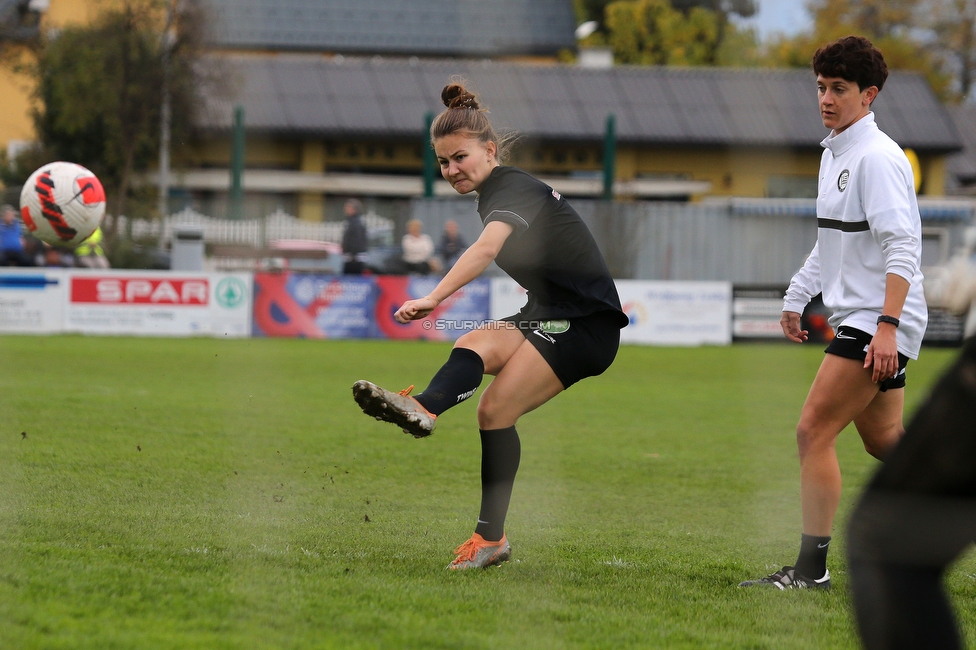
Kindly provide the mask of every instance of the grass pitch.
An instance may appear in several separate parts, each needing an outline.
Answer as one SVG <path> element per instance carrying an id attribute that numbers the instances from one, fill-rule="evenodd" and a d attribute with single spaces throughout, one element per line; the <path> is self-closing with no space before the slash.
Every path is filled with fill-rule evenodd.
<path id="1" fill-rule="evenodd" d="M 480 452 L 473 399 L 443 415 L 433 436 L 419 441 L 362 415 L 351 398 L 350 384 L 363 377 L 392 388 L 425 383 L 448 355 L 449 345 L 424 343 L 276 340 L 146 339 L 61 336 L 0 338 L 0 648 L 693 648 L 857 648 L 843 557 L 845 517 L 858 490 L 876 467 L 851 429 L 837 443 L 846 482 L 830 562 L 835 588 L 831 593 L 740 590 L 734 585 L 793 561 L 799 541 L 798 471 L 793 432 L 801 404 L 822 357 L 821 346 L 777 344 L 687 349 L 624 347 L 608 373 L 585 381 L 521 420 L 522 462 L 507 526 L 514 560 L 485 572 L 446 572 L 452 549 L 470 536 L 479 506 Z M 947 579 L 968 643 L 976 641 L 976 560 L 968 554 Z M 909 368 L 908 414 L 956 352 L 928 348 Z"/>

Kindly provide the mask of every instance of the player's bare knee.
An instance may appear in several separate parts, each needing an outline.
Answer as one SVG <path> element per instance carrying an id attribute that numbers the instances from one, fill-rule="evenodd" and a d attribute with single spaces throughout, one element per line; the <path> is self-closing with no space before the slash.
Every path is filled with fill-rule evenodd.
<path id="1" fill-rule="evenodd" d="M 470 349 L 480 353 L 479 350 L 481 339 L 481 333 L 477 330 L 473 330 L 464 334 L 457 339 L 453 347 Z"/>
<path id="2" fill-rule="evenodd" d="M 479 428 L 484 429 L 490 429 L 497 413 L 497 407 L 490 393 L 486 391 L 479 400 L 477 410 L 477 419 L 479 424 Z"/>
<path id="3" fill-rule="evenodd" d="M 865 451 L 877 459 L 883 461 L 896 445 L 903 434 L 903 430 L 899 427 L 893 427 L 883 431 L 874 432 L 869 435 L 862 436 L 862 441 Z"/>
<path id="4" fill-rule="evenodd" d="M 487 430 L 503 428 L 514 425 L 514 423 L 504 401 L 496 400 L 490 391 L 486 391 L 481 397 L 478 404 L 477 413 L 477 417 L 480 429 Z"/>
<path id="5" fill-rule="evenodd" d="M 798 451 L 801 460 L 809 454 L 830 447 L 833 443 L 834 436 L 829 435 L 823 428 L 812 426 L 801 420 L 796 429 L 796 438 Z"/>

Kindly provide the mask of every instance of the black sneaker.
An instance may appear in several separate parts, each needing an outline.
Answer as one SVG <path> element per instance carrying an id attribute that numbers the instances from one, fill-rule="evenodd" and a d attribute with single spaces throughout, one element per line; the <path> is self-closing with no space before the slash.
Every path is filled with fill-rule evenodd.
<path id="1" fill-rule="evenodd" d="M 817 580 L 810 579 L 796 573 L 793 566 L 785 566 L 780 570 L 765 577 L 754 580 L 740 582 L 739 587 L 750 587 L 754 586 L 765 587 L 774 587 L 780 590 L 793 589 L 830 589 L 830 574 L 827 570 L 823 577 Z"/>

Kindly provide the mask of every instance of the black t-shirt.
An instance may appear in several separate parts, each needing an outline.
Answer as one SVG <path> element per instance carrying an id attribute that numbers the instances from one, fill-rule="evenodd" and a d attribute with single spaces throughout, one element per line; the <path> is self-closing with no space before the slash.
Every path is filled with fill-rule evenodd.
<path id="1" fill-rule="evenodd" d="M 528 291 L 528 301 L 520 314 L 527 319 L 559 319 L 585 316 L 602 311 L 616 311 L 621 328 L 630 322 L 621 309 L 620 301 L 610 273 L 593 237 L 579 215 L 558 192 L 520 169 L 500 165 L 494 168 L 479 190 L 478 211 L 484 224 L 499 220 L 515 227 L 495 259 L 496 264 Z"/>

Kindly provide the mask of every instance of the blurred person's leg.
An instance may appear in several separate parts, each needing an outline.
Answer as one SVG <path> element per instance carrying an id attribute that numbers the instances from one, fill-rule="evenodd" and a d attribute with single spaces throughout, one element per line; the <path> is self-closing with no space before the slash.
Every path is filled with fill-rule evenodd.
<path id="1" fill-rule="evenodd" d="M 848 535 L 849 568 L 859 631 L 867 650 L 902 648 L 962 648 L 954 617 L 941 582 L 946 568 L 976 537 L 976 339 L 969 339 L 959 358 L 945 374 L 912 419 L 905 434 L 866 489 L 852 515 Z"/>

